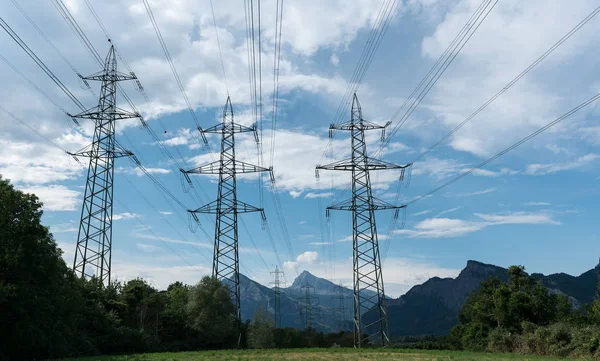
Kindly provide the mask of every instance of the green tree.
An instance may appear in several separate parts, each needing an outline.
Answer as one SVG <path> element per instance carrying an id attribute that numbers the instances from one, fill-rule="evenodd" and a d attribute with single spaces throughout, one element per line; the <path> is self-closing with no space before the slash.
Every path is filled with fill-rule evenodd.
<path id="1" fill-rule="evenodd" d="M 235 346 L 237 341 L 238 333 L 238 323 L 236 319 L 236 308 L 232 302 L 228 289 L 219 281 L 215 278 L 206 276 L 198 284 L 191 289 L 187 306 L 187 313 L 191 326 L 200 333 L 204 346 L 211 348 L 226 348 Z"/>
<path id="2" fill-rule="evenodd" d="M 568 319 L 571 313 L 570 304 L 565 296 L 552 294 L 538 281 L 526 274 L 524 266 L 512 266 L 508 269 L 509 283 L 502 283 L 498 277 L 492 277 L 482 283 L 480 288 L 469 296 L 459 314 L 459 324 L 450 332 L 453 343 L 459 347 L 470 350 L 485 350 L 488 346 L 488 336 L 492 335 L 494 345 L 503 351 L 511 342 L 511 335 L 521 334 L 523 322 L 541 326 L 547 325 L 562 319 Z"/>
<path id="3" fill-rule="evenodd" d="M 275 328 L 273 319 L 263 308 L 259 308 L 254 315 L 253 321 L 250 325 L 248 333 L 248 346 L 251 348 L 263 349 L 264 348 L 273 348 L 275 345 L 274 338 Z"/>
<path id="4" fill-rule="evenodd" d="M 0 177 L 0 326 L 0 339 L 2 343 L 0 348 L 7 359 L 16 358 L 22 360 L 57 356 L 75 353 L 71 340 L 78 336 L 75 331 L 77 322 L 77 295 L 73 294 L 75 278 L 61 257 L 62 253 L 48 229 L 41 224 L 42 205 L 36 196 L 19 191 Z"/>

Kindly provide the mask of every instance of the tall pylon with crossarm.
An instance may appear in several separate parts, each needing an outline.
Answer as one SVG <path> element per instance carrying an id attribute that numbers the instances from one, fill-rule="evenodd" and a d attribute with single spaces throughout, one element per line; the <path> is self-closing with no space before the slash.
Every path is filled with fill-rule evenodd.
<path id="1" fill-rule="evenodd" d="M 245 132 L 253 132 L 257 144 L 259 140 L 256 126 L 249 127 L 234 123 L 234 114 L 229 96 L 223 110 L 222 123 L 206 129 L 198 129 L 202 133 L 214 133 L 221 134 L 221 145 L 220 160 L 183 172 L 185 174 L 200 174 L 219 175 L 218 190 L 218 195 L 217 199 L 195 210 L 189 211 L 197 223 L 198 221 L 197 213 L 203 213 L 216 214 L 213 265 L 212 275 L 229 287 L 234 304 L 237 310 L 237 317 L 241 322 L 238 239 L 238 213 L 261 212 L 263 222 L 266 221 L 264 210 L 238 200 L 236 175 L 241 173 L 270 172 L 272 178 L 272 169 L 261 167 L 243 162 L 236 159 L 235 141 L 235 134 Z"/>
<path id="2" fill-rule="evenodd" d="M 115 139 L 115 124 L 117 120 L 139 117 L 139 114 L 123 110 L 116 107 L 116 100 L 117 82 L 137 79 L 133 73 L 125 74 L 117 71 L 117 63 L 114 46 L 111 46 L 104 64 L 104 69 L 97 73 L 81 79 L 102 81 L 98 105 L 81 113 L 71 116 L 75 118 L 94 120 L 95 125 L 92 144 L 79 151 L 70 154 L 76 157 L 89 157 L 89 163 L 74 261 L 74 272 L 81 277 L 98 277 L 103 284 L 110 283 L 111 271 L 112 229 L 113 203 L 114 165 L 115 158 L 131 156 L 131 152 L 121 147 Z"/>
<path id="3" fill-rule="evenodd" d="M 370 171 L 377 170 L 400 169 L 403 173 L 410 165 L 401 166 L 368 157 L 365 139 L 365 131 L 372 130 L 382 130 L 382 140 L 385 135 L 384 130 L 390 123 L 381 126 L 363 119 L 361 107 L 356 94 L 354 94 L 352 104 L 350 121 L 337 125 L 333 123 L 330 127 L 330 137 L 335 130 L 351 131 L 351 158 L 339 161 L 326 165 L 317 165 L 316 170 L 318 178 L 318 170 L 340 170 L 352 172 L 352 198 L 327 207 L 327 216 L 330 210 L 343 210 L 352 212 L 353 243 L 354 329 L 354 345 L 359 348 L 365 343 L 387 345 L 389 341 L 387 312 L 375 217 L 375 210 L 391 209 L 396 210 L 396 218 L 399 210 L 406 206 L 396 206 L 375 198 L 372 193 L 370 177 Z"/>

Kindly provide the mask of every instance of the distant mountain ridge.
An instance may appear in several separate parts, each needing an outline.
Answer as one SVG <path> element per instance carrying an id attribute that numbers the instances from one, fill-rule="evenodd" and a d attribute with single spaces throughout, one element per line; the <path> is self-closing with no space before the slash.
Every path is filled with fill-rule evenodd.
<path id="1" fill-rule="evenodd" d="M 390 335 L 395 336 L 418 335 L 446 335 L 456 323 L 459 312 L 470 293 L 479 288 L 480 284 L 493 275 L 507 282 L 507 269 L 471 260 L 456 278 L 444 278 L 434 277 L 419 285 L 413 287 L 401 297 L 387 300 Z M 281 309 L 282 327 L 304 328 L 305 322 L 302 305 L 304 301 L 305 292 L 302 286 L 308 283 L 311 287 L 314 327 L 325 332 L 336 332 L 340 330 L 338 315 L 335 311 L 339 304 L 340 287 L 328 280 L 314 276 L 309 271 L 303 271 L 288 288 L 281 288 Z M 600 268 L 598 266 L 578 276 L 573 276 L 562 273 L 544 275 L 535 273 L 531 275 L 540 280 L 550 291 L 567 294 L 576 306 L 591 302 L 594 298 L 599 277 Z M 275 291 L 241 275 L 241 306 L 243 319 L 252 319 L 254 314 L 260 308 L 264 308 L 269 314 L 274 314 Z M 341 288 L 345 312 L 344 329 L 350 330 L 352 326 L 352 302 L 353 290 L 346 288 Z"/>

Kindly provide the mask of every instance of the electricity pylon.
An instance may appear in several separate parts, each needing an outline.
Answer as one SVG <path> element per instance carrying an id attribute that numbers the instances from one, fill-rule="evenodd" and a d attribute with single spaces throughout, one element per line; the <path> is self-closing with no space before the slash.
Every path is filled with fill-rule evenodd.
<path id="1" fill-rule="evenodd" d="M 344 331 L 346 322 L 345 315 L 345 301 L 346 297 L 344 295 L 344 286 L 341 280 L 336 290 L 337 292 L 338 304 L 335 309 L 335 313 L 338 323 L 338 327 L 340 331 Z"/>
<path id="2" fill-rule="evenodd" d="M 103 70 L 90 76 L 81 78 L 85 81 L 94 80 L 102 82 L 98 106 L 72 116 L 73 118 L 90 119 L 95 122 L 93 140 L 90 145 L 75 153 L 70 154 L 76 157 L 89 157 L 89 163 L 76 248 L 73 268 L 75 273 L 81 277 L 98 277 L 102 284 L 109 284 L 111 279 L 112 218 L 113 208 L 114 158 L 132 156 L 131 152 L 121 147 L 115 139 L 115 122 L 119 120 L 139 117 L 139 114 L 123 110 L 116 107 L 116 94 L 117 82 L 137 79 L 133 73 L 125 74 L 117 71 L 117 64 L 114 47 L 112 44 L 105 61 Z"/>
<path id="3" fill-rule="evenodd" d="M 370 171 L 377 170 L 401 169 L 403 178 L 404 171 L 410 164 L 403 166 L 397 165 L 372 158 L 367 155 L 365 136 L 365 131 L 372 130 L 382 130 L 382 140 L 385 136 L 384 130 L 391 122 L 381 126 L 363 119 L 361 107 L 356 94 L 354 94 L 351 111 L 351 121 L 337 125 L 332 124 L 329 129 L 330 138 L 334 130 L 345 130 L 351 132 L 351 158 L 339 161 L 326 165 L 317 165 L 316 174 L 318 178 L 318 169 L 352 171 L 352 198 L 327 207 L 327 216 L 331 210 L 343 210 L 352 212 L 353 228 L 353 274 L 354 296 L 354 346 L 360 348 L 364 342 L 372 343 L 377 342 L 384 346 L 389 343 L 387 312 L 375 217 L 375 210 L 395 209 L 397 218 L 399 209 L 406 206 L 396 206 L 375 198 L 372 193 L 370 177 Z"/>
<path id="4" fill-rule="evenodd" d="M 275 306 L 274 304 L 275 311 L 274 315 L 275 325 L 276 328 L 281 328 L 281 317 L 280 312 L 281 308 L 280 303 L 280 288 L 281 282 L 279 276 L 285 272 L 279 270 L 277 265 L 274 272 L 269 272 L 274 275 L 275 280 L 272 282 L 275 294 Z"/>
<path id="5" fill-rule="evenodd" d="M 197 129 L 202 133 L 214 133 L 221 134 L 221 151 L 219 160 L 201 166 L 187 171 L 181 170 L 185 174 L 219 175 L 218 190 L 218 195 L 217 199 L 195 210 L 188 211 L 198 223 L 197 213 L 216 214 L 213 264 L 212 275 L 228 287 L 237 312 L 237 319 L 241 322 L 240 298 L 239 263 L 238 240 L 238 213 L 261 212 L 263 222 L 266 221 L 264 210 L 238 200 L 236 174 L 242 173 L 271 172 L 272 178 L 272 169 L 261 167 L 236 160 L 235 143 L 235 133 L 253 132 L 257 143 L 259 142 L 256 126 L 249 127 L 234 123 L 234 116 L 229 96 L 223 110 L 222 123 L 206 129 Z"/>
<path id="6" fill-rule="evenodd" d="M 318 297 L 312 296 L 310 290 L 313 289 L 314 291 L 314 287 L 309 285 L 308 281 L 300 288 L 305 291 L 305 296 L 298 299 L 299 310 L 304 310 L 305 322 L 305 330 L 313 326 L 313 308 L 318 302 Z"/>

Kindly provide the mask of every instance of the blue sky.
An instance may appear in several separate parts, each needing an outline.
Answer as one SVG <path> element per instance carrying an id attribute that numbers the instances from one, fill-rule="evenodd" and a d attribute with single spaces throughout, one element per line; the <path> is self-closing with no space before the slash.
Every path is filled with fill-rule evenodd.
<path id="1" fill-rule="evenodd" d="M 600 131 L 598 105 L 592 105 L 474 174 L 408 207 L 405 229 L 388 233 L 391 213 L 383 212 L 377 216 L 382 248 L 387 250 L 383 271 L 388 293 L 395 297 L 432 276 L 456 276 L 469 259 L 505 266 L 522 263 L 531 272 L 580 274 L 596 265 L 600 254 L 597 223 Z M 351 214 L 335 211 L 327 224 L 324 208 L 338 198 L 349 184 L 348 174 L 322 171 L 319 188 L 314 177 L 314 167 L 326 149 L 331 149 L 324 162 L 349 156 L 349 136 L 340 132 L 328 148 L 327 129 L 346 89 L 382 1 L 312 0 L 285 4 L 278 118 L 273 166 L 294 254 L 287 251 L 269 187 L 265 187 L 264 206 L 288 283 L 303 269 L 330 279 L 351 281 Z M 598 5 L 593 1 L 532 1 L 502 0 L 494 9 L 380 157 L 395 163 L 408 163 L 459 123 L 530 64 Z M 410 187 L 400 189 L 399 203 L 406 203 L 477 164 L 599 92 L 597 70 L 600 18 L 594 18 L 518 83 L 433 152 L 414 165 Z M 116 167 L 113 250 L 113 272 L 118 279 L 146 278 L 162 289 L 175 280 L 194 283 L 211 269 L 212 239 L 189 231 L 187 213 L 169 202 L 127 159 L 118 159 Z M 402 0 L 358 92 L 365 118 L 382 124 L 390 119 L 479 5 L 479 0 Z M 129 84 L 122 84 L 144 117 L 174 155 L 180 153 L 187 169 L 210 161 L 210 155 L 199 147 L 192 120 L 159 45 L 141 1 L 91 1 L 126 60 L 147 90 L 148 101 Z M 0 173 L 21 189 L 38 194 L 45 205 L 44 221 L 51 227 L 68 263 L 72 263 L 86 171 L 6 115 L 0 114 Z M 176 67 L 202 127 L 216 124 L 227 95 L 209 1 L 150 1 Z M 70 127 L 64 114 L 5 64 L 0 62 L 0 95 L 0 104 L 66 149 L 75 151 L 88 144 L 91 124 L 84 124 L 85 135 Z M 213 2 L 228 86 L 237 122 L 251 125 L 243 4 L 242 0 Z M 134 119 L 119 124 L 118 140 L 137 154 L 145 166 L 189 208 L 199 208 L 201 201 L 183 190 L 179 173 Z M 99 69 L 51 4 L 19 0 L 21 7 L 83 75 Z M 87 107 L 93 107 L 98 100 L 80 85 L 74 73 L 10 2 L 1 6 L 6 21 Z M 266 285 L 278 259 L 257 214 L 246 214 L 240 232 L 241 272 Z M 4 32 L 0 53 L 68 112 L 78 110 Z M 275 0 L 263 2 L 263 84 L 265 129 L 271 127 L 271 113 Z M 105 54 L 109 45 L 83 0 L 64 1 L 99 52 Z M 395 200 L 398 173 L 389 171 L 372 175 L 376 196 L 388 201 Z M 254 205 L 260 205 L 256 177 L 239 180 L 239 198 Z M 216 178 L 196 177 L 202 202 L 216 198 Z M 251 137 L 238 138 L 239 157 L 255 164 L 258 158 Z M 211 237 L 214 231 L 214 217 L 199 218 Z M 379 149 L 378 134 L 370 134 L 369 151 Z M 219 138 L 209 137 L 212 152 L 218 152 Z M 264 132 L 264 150 L 273 142 L 269 130 Z M 272 164 L 267 150 L 264 161 Z"/>

